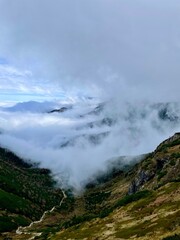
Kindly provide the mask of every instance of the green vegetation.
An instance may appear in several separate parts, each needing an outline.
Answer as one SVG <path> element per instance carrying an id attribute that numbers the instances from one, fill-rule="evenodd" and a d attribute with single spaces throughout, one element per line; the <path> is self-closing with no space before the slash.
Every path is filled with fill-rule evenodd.
<path id="1" fill-rule="evenodd" d="M 64 228 L 68 228 L 75 225 L 88 221 L 89 221 L 96 217 L 95 215 L 91 214 L 84 214 L 86 215 L 79 216 L 75 216 L 69 221 L 64 222 L 61 227 Z"/>
<path id="2" fill-rule="evenodd" d="M 174 233 L 179 227 L 180 220 L 179 215 L 180 200 L 179 191 L 180 187 L 178 179 L 180 178 L 179 167 L 179 161 L 176 160 L 179 158 L 178 148 L 171 148 L 180 144 L 179 140 L 173 141 L 169 140 L 167 145 L 167 141 L 161 145 L 161 151 L 158 150 L 150 154 L 140 163 L 124 175 L 124 179 L 132 181 L 134 179 L 140 184 L 138 189 L 145 189 L 142 191 L 136 192 L 135 194 L 123 196 L 118 200 L 118 196 L 117 192 L 123 178 L 118 178 L 119 184 L 116 185 L 116 191 L 112 192 L 115 187 L 116 180 L 112 180 L 112 184 L 113 188 L 109 191 L 110 183 L 106 182 L 102 185 L 102 189 L 93 185 L 90 189 L 86 189 L 86 194 L 84 195 L 85 207 L 85 211 L 76 215 L 76 214 L 69 220 L 64 222 L 59 230 L 59 233 L 50 239 L 55 240 L 60 239 L 64 240 L 71 239 L 81 239 L 85 238 L 89 239 L 97 237 L 101 239 L 109 233 L 112 238 L 121 239 L 131 239 L 129 238 L 137 239 L 140 237 L 143 239 L 159 239 L 163 238 L 163 235 L 167 236 L 167 233 Z M 176 240 L 178 235 L 173 235 L 165 240 Z M 141 174 L 143 171 L 146 175 Z"/>
<path id="3" fill-rule="evenodd" d="M 173 152 L 172 157 L 176 159 L 180 158 L 180 153 L 178 152 L 175 153 L 174 154 Z"/>
<path id="4" fill-rule="evenodd" d="M 0 189 L 0 209 L 5 209 L 10 212 L 21 214 L 33 219 L 34 217 L 39 216 L 40 218 L 41 213 L 39 213 L 38 209 L 37 211 L 37 207 L 33 207 L 33 204 L 29 201 L 22 198 L 13 194 L 6 192 Z"/>
<path id="5" fill-rule="evenodd" d="M 62 205 L 56 208 L 54 212 L 47 214 L 44 220 L 40 223 L 34 225 L 26 231 L 33 233 L 42 232 L 41 236 L 34 238 L 41 240 L 47 239 L 56 240 L 60 239 L 64 240 L 73 239 L 126 239 L 143 240 L 148 239 L 175 240 L 179 239 L 180 227 L 180 191 L 179 178 L 180 180 L 179 142 L 173 138 L 166 141 L 160 145 L 160 150 L 165 146 L 163 151 L 159 151 L 159 148 L 152 153 L 147 155 L 142 161 L 138 163 L 132 168 L 124 172 L 120 171 L 116 171 L 110 178 L 102 178 L 100 175 L 100 181 L 90 184 L 82 195 L 73 196 L 71 191 L 66 192 L 67 198 L 64 199 Z M 46 203 L 50 203 L 54 196 L 60 196 L 58 191 L 52 191 L 53 182 L 49 175 L 49 171 L 45 169 L 38 169 L 29 167 L 25 168 L 17 166 L 12 170 L 12 163 L 8 162 L 8 164 L 3 166 L 0 158 L 0 168 L 1 187 L 1 195 L 0 200 L 4 204 L 11 201 L 14 197 L 12 208 L 0 210 L 1 215 L 4 219 L 0 220 L 6 223 L 4 229 L 8 226 L 10 231 L 19 225 L 24 225 L 30 220 L 28 217 L 31 213 L 32 204 L 37 213 L 45 207 L 41 203 L 41 197 Z M 19 236 L 12 233 L 6 235 L 14 240 L 19 240 Z M 27 235 L 21 235 L 21 239 L 27 240 Z M 31 179 L 31 185 L 27 184 L 27 179 Z M 42 192 L 36 193 L 36 186 L 39 192 L 42 187 Z M 10 179 L 10 172 L 13 177 Z M 7 191 L 4 185 L 8 186 Z M 2 171 L 2 167 L 7 172 Z M 20 188 L 24 190 L 22 194 Z M 29 234 L 29 238 L 34 235 Z M 129 192 L 134 194 L 128 195 Z M 19 217 L 22 219 L 14 219 Z"/>
<path id="6" fill-rule="evenodd" d="M 25 162 L 25 161 L 18 157 L 13 153 L 9 151 L 8 150 L 1 147 L 0 148 L 0 157 L 5 161 L 9 163 L 13 163 L 14 165 L 19 167 L 28 168 L 32 167 L 32 164 L 31 163 Z"/>
<path id="7" fill-rule="evenodd" d="M 22 217 L 21 220 L 24 219 L 24 223 L 28 224 L 31 220 L 35 220 L 40 218 L 45 210 L 51 209 L 54 205 L 58 205 L 62 197 L 62 191 L 54 188 L 55 184 L 50 175 L 50 170 L 44 169 L 32 168 L 31 164 L 25 162 L 12 153 L 4 149 L 0 148 L 0 217 L 0 226 L 1 224 L 0 232 L 6 231 L 6 228 L 10 229 L 9 231 L 16 228 L 20 225 L 24 225 L 20 220 L 19 222 L 19 217 Z M 11 215 L 15 216 L 12 219 Z"/>
<path id="8" fill-rule="evenodd" d="M 27 218 L 20 216 L 16 215 L 18 216 L 0 216 L 0 232 L 6 232 L 11 231 L 18 228 L 18 226 L 25 226 L 29 224 L 30 224 L 30 220 L 27 219 Z"/>
<path id="9" fill-rule="evenodd" d="M 75 200 L 74 196 L 70 196 L 72 195 L 69 196 L 65 199 L 61 205 L 62 206 L 57 206 L 57 210 L 61 212 L 67 212 L 65 213 L 69 212 L 72 212 L 74 210 L 74 206 Z"/>
<path id="10" fill-rule="evenodd" d="M 91 210 L 89 211 L 95 210 L 96 206 L 96 205 L 101 204 L 101 203 L 109 198 L 111 194 L 110 192 L 105 192 L 101 191 L 103 192 L 98 192 L 92 193 L 86 196 L 85 197 L 85 202 L 86 206 L 85 204 L 87 210 Z"/>
<path id="11" fill-rule="evenodd" d="M 180 235 L 175 234 L 175 235 L 164 238 L 162 239 L 165 240 L 180 240 Z"/>
<path id="12" fill-rule="evenodd" d="M 158 151 L 163 151 L 168 149 L 166 148 L 170 148 L 175 146 L 180 145 L 180 139 L 179 138 L 171 142 L 162 144 L 159 148 Z"/>
<path id="13" fill-rule="evenodd" d="M 117 208 L 121 207 L 138 200 L 149 197 L 152 193 L 150 191 L 146 190 L 130 195 L 128 195 L 124 197 L 115 203 L 114 206 L 113 206 L 106 208 L 102 208 L 99 213 L 87 213 L 83 215 L 79 216 L 73 216 L 71 220 L 64 222 L 61 226 L 61 228 L 68 228 L 73 226 L 84 222 L 89 221 L 95 218 L 105 218 Z M 108 192 L 100 192 L 99 194 L 97 193 L 90 194 L 86 199 L 87 202 L 87 199 L 91 199 L 90 201 L 88 201 L 91 205 L 92 195 L 93 196 L 95 196 L 93 203 L 97 203 L 102 202 L 105 196 L 106 196 L 106 198 L 110 196 L 110 193 Z"/>
<path id="14" fill-rule="evenodd" d="M 143 198 L 147 198 L 148 197 L 152 194 L 151 191 L 147 190 L 143 190 L 145 191 L 141 191 L 134 194 L 125 196 L 125 197 L 118 201 L 115 205 L 115 207 L 119 207 L 124 206 L 132 202 L 137 201 Z"/>
<path id="15" fill-rule="evenodd" d="M 152 193 L 150 191 L 146 190 L 142 191 L 141 191 L 131 195 L 128 195 L 117 201 L 114 205 L 115 206 L 113 206 L 109 208 L 104 208 L 100 213 L 98 216 L 98 217 L 103 218 L 107 216 L 114 210 L 117 208 L 125 206 L 128 204 L 139 200 L 142 199 L 149 197 Z"/>
<path id="16" fill-rule="evenodd" d="M 156 174 L 158 174 L 158 180 L 159 180 L 164 177 L 167 173 L 167 171 L 160 171 Z"/>

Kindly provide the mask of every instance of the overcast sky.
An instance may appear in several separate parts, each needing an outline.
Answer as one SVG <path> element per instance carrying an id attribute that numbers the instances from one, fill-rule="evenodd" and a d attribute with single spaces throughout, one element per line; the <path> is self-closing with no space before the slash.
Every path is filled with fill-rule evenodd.
<path id="1" fill-rule="evenodd" d="M 162 105 L 146 105 L 146 101 L 160 102 L 165 101 L 180 101 L 180 0 L 0 0 L 0 105 L 10 102 L 33 100 L 40 101 L 58 99 L 64 100 L 68 97 L 72 102 L 76 99 L 88 96 L 105 99 L 115 97 L 119 101 L 113 101 L 101 116 L 92 116 L 87 114 L 84 118 L 80 117 L 84 111 L 88 112 L 87 106 L 80 103 L 68 111 L 61 114 L 46 114 L 30 112 L 9 112 L 1 107 L 0 120 L 0 145 L 6 147 L 22 157 L 41 163 L 42 167 L 50 168 L 55 173 L 70 173 L 69 183 L 78 186 L 99 170 L 105 168 L 105 161 L 115 156 L 136 155 L 152 151 L 163 140 L 179 129 L 179 122 L 173 125 L 173 121 L 161 121 L 157 107 Z M 97 134 L 110 131 L 109 135 L 98 146 L 91 145 L 84 136 L 88 134 Z M 116 124 L 112 128 L 100 126 L 90 129 L 88 123 L 99 121 L 108 117 L 115 119 Z M 80 140 L 74 146 L 66 148 L 60 148 L 61 140 L 72 139 L 80 135 Z M 179 105 L 170 104 L 169 114 L 171 118 L 178 119 L 180 111 Z M 32 102 L 22 106 L 35 106 Z M 41 104 L 46 107 L 50 103 L 46 102 Z M 124 101 L 130 103 L 124 105 Z M 131 115 L 131 109 L 135 116 Z"/>
<path id="2" fill-rule="evenodd" d="M 70 92 L 91 95 L 100 95 L 110 97 L 116 95 L 126 100 L 143 99 L 158 101 L 179 101 L 180 75 L 180 0 L 174 0 L 60 0 L 0 0 L 0 92 L 12 93 L 16 90 L 17 94 L 22 93 L 44 94 L 45 96 Z"/>

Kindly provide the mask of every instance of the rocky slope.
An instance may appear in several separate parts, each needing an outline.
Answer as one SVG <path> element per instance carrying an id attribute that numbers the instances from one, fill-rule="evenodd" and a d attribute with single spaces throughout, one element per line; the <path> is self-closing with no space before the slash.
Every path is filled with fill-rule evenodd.
<path id="1" fill-rule="evenodd" d="M 147 239 L 164 240 L 175 240 L 180 239 L 180 133 L 177 134 L 160 144 L 155 151 L 149 154 L 142 159 L 140 163 L 137 163 L 124 171 L 120 170 L 115 172 L 115 174 L 109 173 L 109 177 L 102 176 L 102 181 L 98 181 L 98 184 L 89 184 L 84 192 L 74 197 L 70 191 L 65 192 L 66 196 L 62 204 L 53 211 L 48 213 L 42 221 L 25 230 L 23 234 L 10 233 L 2 234 L 2 239 L 46 239 L 57 240 L 84 239 L 88 240 L 107 239 L 130 239 L 143 240 Z"/>

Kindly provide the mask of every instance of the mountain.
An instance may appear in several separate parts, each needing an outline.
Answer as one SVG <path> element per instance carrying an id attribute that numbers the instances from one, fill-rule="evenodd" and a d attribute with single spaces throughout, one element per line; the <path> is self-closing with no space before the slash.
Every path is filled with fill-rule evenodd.
<path id="1" fill-rule="evenodd" d="M 1 107 L 0 109 L 4 111 L 11 112 L 23 112 L 40 113 L 48 113 L 59 112 L 63 112 L 71 108 L 71 105 L 69 104 L 61 104 L 57 102 L 46 101 L 42 102 L 33 101 L 29 101 L 27 102 L 21 102 L 14 105 L 10 107 Z"/>
<path id="2" fill-rule="evenodd" d="M 48 239 L 52 240 L 83 239 L 89 240 L 102 239 L 128 239 L 143 240 L 147 239 L 164 240 L 176 240 L 180 239 L 180 133 L 177 133 L 160 144 L 152 153 L 142 156 L 140 161 L 136 161 L 128 167 L 124 169 L 121 164 L 117 164 L 117 168 L 111 168 L 108 172 L 98 176 L 99 179 L 92 184 L 88 184 L 83 192 L 74 194 L 71 190 L 68 190 L 61 195 L 62 200 L 60 205 L 50 212 L 40 221 L 26 228 L 20 228 L 20 232 L 16 232 L 2 233 L 2 239 Z M 22 169 L 27 172 L 32 169 L 23 166 Z M 16 165 L 15 169 L 21 167 Z M 117 161 L 121 162 L 121 158 Z M 46 185 L 45 183 L 43 189 Z"/>
<path id="3" fill-rule="evenodd" d="M 10 107 L 2 107 L 3 112 L 4 111 L 13 112 L 33 112 L 33 113 L 37 112 L 41 113 L 42 112 L 46 112 L 53 108 L 57 107 L 57 103 L 53 102 L 46 101 L 44 102 L 29 101 L 27 102 L 21 102 L 14 105 Z"/>

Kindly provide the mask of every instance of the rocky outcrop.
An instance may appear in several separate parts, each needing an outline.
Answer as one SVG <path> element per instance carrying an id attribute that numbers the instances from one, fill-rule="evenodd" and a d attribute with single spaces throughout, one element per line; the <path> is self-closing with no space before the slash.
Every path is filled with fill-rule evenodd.
<path id="1" fill-rule="evenodd" d="M 155 173 L 151 172 L 153 173 L 151 173 L 147 171 L 141 170 L 137 175 L 137 176 L 131 183 L 129 187 L 128 194 L 130 195 L 135 193 L 148 181 L 154 177 Z"/>
<path id="2" fill-rule="evenodd" d="M 180 133 L 177 133 L 173 135 L 173 136 L 161 143 L 153 153 L 149 154 L 142 164 L 139 164 L 139 165 L 137 173 L 131 183 L 129 187 L 128 194 L 130 195 L 135 193 L 141 189 L 142 189 L 144 184 L 149 181 L 153 178 L 153 187 L 157 187 L 160 184 L 168 182 L 173 174 L 173 173 L 178 172 L 177 167 L 178 169 L 178 160 L 179 156 L 176 152 L 173 154 L 172 150 L 174 146 L 179 146 L 180 142 Z M 161 182 L 162 178 L 164 178 L 165 179 Z"/>

